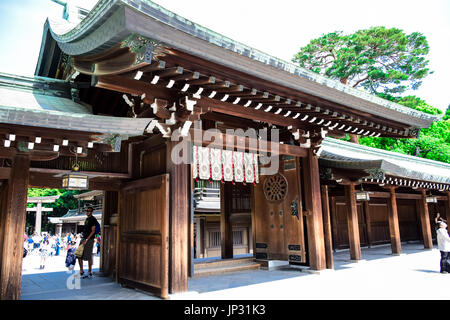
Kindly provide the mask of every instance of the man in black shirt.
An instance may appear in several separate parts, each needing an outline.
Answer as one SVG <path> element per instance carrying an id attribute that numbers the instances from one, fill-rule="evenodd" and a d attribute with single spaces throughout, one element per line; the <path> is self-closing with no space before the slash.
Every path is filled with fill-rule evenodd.
<path id="1" fill-rule="evenodd" d="M 94 242 L 95 232 L 97 223 L 97 219 L 93 215 L 93 207 L 88 207 L 86 212 L 87 214 L 87 218 L 85 221 L 84 229 L 82 235 L 82 239 L 79 245 L 84 245 L 84 248 L 82 257 L 78 259 L 80 267 L 80 276 L 83 278 L 92 278 L 92 265 L 93 263 L 92 258 L 92 254 Z M 83 265 L 83 261 L 88 260 L 88 275 L 84 275 Z"/>

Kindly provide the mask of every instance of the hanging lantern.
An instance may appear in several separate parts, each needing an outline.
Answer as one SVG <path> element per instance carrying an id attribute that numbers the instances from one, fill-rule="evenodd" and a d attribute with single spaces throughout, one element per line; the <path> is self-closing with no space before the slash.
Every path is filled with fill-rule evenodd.
<path id="1" fill-rule="evenodd" d="M 69 190 L 86 190 L 90 187 L 89 186 L 88 176 L 83 174 L 79 173 L 79 167 L 78 163 L 75 163 L 72 167 L 72 172 L 63 176 L 62 183 L 62 187 Z"/>
<path id="2" fill-rule="evenodd" d="M 369 201 L 370 199 L 370 197 L 369 192 L 365 191 L 364 190 L 362 184 L 361 186 L 361 190 L 356 192 L 355 194 L 357 202 L 358 201 Z"/>
<path id="3" fill-rule="evenodd" d="M 426 198 L 426 202 L 429 203 L 437 203 L 438 201 L 437 202 L 437 197 L 435 196 L 427 196 Z"/>
<path id="4" fill-rule="evenodd" d="M 369 201 L 370 199 L 369 192 L 363 191 L 360 191 L 356 192 L 356 200 L 359 201 Z"/>

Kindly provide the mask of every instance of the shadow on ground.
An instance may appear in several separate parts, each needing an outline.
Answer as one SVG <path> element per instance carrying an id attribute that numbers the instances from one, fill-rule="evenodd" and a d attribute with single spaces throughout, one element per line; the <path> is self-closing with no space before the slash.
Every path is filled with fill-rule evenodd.
<path id="1" fill-rule="evenodd" d="M 78 271 L 66 272 L 53 272 L 32 274 L 22 275 L 22 286 L 21 299 L 24 300 L 153 300 L 159 298 L 136 290 L 122 287 L 120 284 L 113 282 L 111 278 L 98 276 L 98 269 L 93 269 L 94 277 L 90 279 L 80 279 Z"/>

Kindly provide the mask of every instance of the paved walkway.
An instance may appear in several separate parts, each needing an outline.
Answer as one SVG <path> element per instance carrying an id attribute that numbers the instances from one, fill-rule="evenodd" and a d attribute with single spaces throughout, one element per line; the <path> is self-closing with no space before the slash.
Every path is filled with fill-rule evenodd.
<path id="1" fill-rule="evenodd" d="M 278 300 L 355 299 L 359 300 L 370 299 L 412 299 L 429 300 L 450 299 L 450 274 L 439 274 L 440 255 L 438 249 L 424 250 L 421 243 L 402 244 L 402 256 L 393 256 L 389 245 L 362 249 L 362 261 L 355 263 L 349 260 L 349 251 L 341 251 L 334 254 L 335 270 L 326 270 L 319 273 L 309 273 L 291 268 L 276 270 L 255 270 L 217 276 L 202 277 L 189 280 L 187 293 L 171 295 L 170 299 L 195 300 L 256 300 L 263 299 Z M 60 266 L 41 271 L 37 259 L 36 270 L 31 267 L 33 257 L 26 257 L 24 263 L 25 270 L 22 279 L 22 299 L 60 299 L 79 300 L 88 299 L 153 300 L 158 298 L 136 290 L 122 287 L 105 277 L 96 277 L 89 279 L 74 280 L 72 275 L 65 272 L 63 258 L 60 256 Z M 53 257 L 53 262 L 57 262 L 57 257 Z M 98 267 L 98 257 L 94 265 Z M 79 288 L 75 287 L 78 282 Z"/>

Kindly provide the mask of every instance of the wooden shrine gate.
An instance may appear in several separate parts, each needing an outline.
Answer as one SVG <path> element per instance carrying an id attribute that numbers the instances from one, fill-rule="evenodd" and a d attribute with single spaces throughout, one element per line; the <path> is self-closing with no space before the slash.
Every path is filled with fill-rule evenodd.
<path id="1" fill-rule="evenodd" d="M 305 236 L 303 218 L 301 210 L 301 205 L 298 166 L 298 161 L 296 159 L 281 163 L 280 173 L 270 176 L 260 176 L 260 182 L 254 188 L 254 220 L 255 218 L 254 230 L 256 239 L 255 248 L 256 252 L 255 257 L 258 259 L 281 260 L 289 260 L 290 262 L 303 263 L 307 261 L 307 250 L 305 247 Z"/>
<path id="2" fill-rule="evenodd" d="M 158 176 L 136 180 L 124 185 L 119 194 L 119 246 L 118 273 L 118 281 L 123 284 L 152 292 L 164 298 L 168 298 L 169 278 L 169 173 Z"/>

